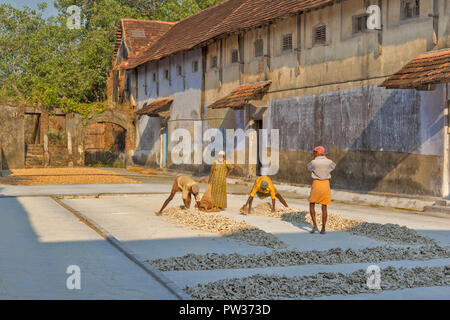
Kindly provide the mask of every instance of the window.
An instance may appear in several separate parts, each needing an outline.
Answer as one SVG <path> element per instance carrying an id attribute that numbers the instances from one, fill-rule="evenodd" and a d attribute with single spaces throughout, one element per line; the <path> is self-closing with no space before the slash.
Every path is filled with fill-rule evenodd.
<path id="1" fill-rule="evenodd" d="M 153 76 L 153 82 L 156 82 L 156 74 L 154 71 Z"/>
<path id="2" fill-rule="evenodd" d="M 264 50 L 263 41 L 262 39 L 259 39 L 254 42 L 255 52 L 255 57 L 260 57 L 264 55 L 263 48 Z"/>
<path id="3" fill-rule="evenodd" d="M 216 68 L 218 65 L 218 60 L 217 56 L 213 56 L 211 59 L 211 68 Z"/>
<path id="4" fill-rule="evenodd" d="M 419 6 L 420 0 L 402 0 L 401 3 L 401 20 L 418 17 L 420 13 L 420 8 Z"/>
<path id="5" fill-rule="evenodd" d="M 198 72 L 198 68 L 199 64 L 197 60 L 196 60 L 192 62 L 192 73 L 194 73 Z"/>
<path id="6" fill-rule="evenodd" d="M 352 19 L 353 30 L 353 34 L 354 34 L 366 31 L 367 29 L 367 14 L 363 14 L 361 15 L 353 16 Z"/>
<path id="7" fill-rule="evenodd" d="M 293 46 L 292 41 L 292 34 L 285 34 L 287 35 L 283 35 L 282 40 L 282 51 L 287 51 L 292 50 Z"/>
<path id="8" fill-rule="evenodd" d="M 167 69 L 165 69 L 165 79 L 168 80 L 169 80 L 169 70 Z"/>
<path id="9" fill-rule="evenodd" d="M 177 67 L 177 74 L 178 76 L 182 76 L 182 67 L 183 66 L 179 65 Z"/>
<path id="10" fill-rule="evenodd" d="M 237 63 L 238 61 L 238 50 L 232 50 L 231 57 L 231 63 Z"/>
<path id="11" fill-rule="evenodd" d="M 314 30 L 314 44 L 325 44 L 326 42 L 326 26 L 324 25 L 323 25 L 316 27 Z"/>

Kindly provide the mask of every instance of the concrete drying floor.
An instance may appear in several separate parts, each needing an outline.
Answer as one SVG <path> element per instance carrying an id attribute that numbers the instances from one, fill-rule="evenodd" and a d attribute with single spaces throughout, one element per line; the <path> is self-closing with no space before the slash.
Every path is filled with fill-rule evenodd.
<path id="1" fill-rule="evenodd" d="M 225 238 L 206 232 L 193 230 L 170 223 L 165 217 L 159 217 L 154 214 L 165 200 L 166 195 L 153 195 L 151 196 L 133 196 L 119 197 L 107 196 L 96 199 L 65 199 L 65 203 L 89 217 L 107 229 L 119 240 L 146 259 L 178 257 L 188 254 L 200 254 L 215 253 L 226 254 L 237 253 L 245 255 L 253 253 L 269 252 L 275 249 L 258 246 L 252 246 L 242 242 Z M 332 249 L 338 247 L 344 249 L 350 248 L 357 249 L 387 245 L 383 242 L 345 232 L 328 231 L 327 235 L 309 234 L 310 227 L 298 226 L 276 219 L 260 216 L 243 216 L 239 214 L 239 209 L 246 200 L 245 196 L 229 196 L 229 209 L 218 214 L 237 220 L 242 220 L 267 232 L 275 235 L 289 246 L 284 250 L 298 250 L 303 251 Z M 361 269 L 365 269 L 372 263 L 328 265 L 308 265 L 285 267 L 215 270 L 171 271 L 163 273 L 181 288 L 228 278 L 240 278 L 258 274 L 294 276 L 311 274 L 319 272 L 339 272 L 348 273 Z M 420 233 L 439 240 L 441 245 L 450 246 L 450 222 L 446 219 L 420 216 L 409 213 L 389 212 L 385 209 L 377 209 L 366 207 L 359 207 L 349 210 L 349 206 L 339 205 L 329 211 L 349 217 L 363 219 L 370 222 L 395 223 L 414 228 Z M 427 261 L 397 261 L 377 263 L 382 268 L 388 266 L 412 268 L 418 266 L 441 266 L 450 265 L 450 259 L 435 259 Z M 428 289 L 408 291 L 409 298 L 429 298 Z M 440 291 L 432 288 L 435 299 L 450 299 L 450 290 L 446 288 Z M 307 209 L 307 203 L 290 199 L 289 203 L 292 208 Z M 388 296 L 393 299 L 402 299 L 402 290 L 397 290 Z M 180 205 L 181 199 L 179 195 L 168 206 Z M 365 295 L 372 299 L 380 299 L 379 295 Z M 360 298 L 358 294 L 355 298 Z"/>
<path id="2" fill-rule="evenodd" d="M 85 195 L 78 197 L 68 196 L 62 199 L 63 203 L 86 216 L 111 234 L 118 240 L 144 260 L 179 257 L 192 253 L 196 254 L 219 253 L 226 254 L 237 253 L 245 255 L 274 251 L 268 247 L 255 246 L 207 232 L 189 229 L 169 222 L 167 217 L 155 215 L 168 195 L 170 184 L 162 182 L 154 184 L 56 186 L 0 188 L 0 196 L 10 196 L 0 200 L 0 298 L 52 298 L 171 299 L 175 298 L 168 290 L 65 209 L 48 197 L 52 194 Z M 242 220 L 276 236 L 289 246 L 285 250 L 311 251 L 338 248 L 360 249 L 386 245 L 384 242 L 344 232 L 329 232 L 325 235 L 309 234 L 310 228 L 263 216 L 241 216 L 238 210 L 246 200 L 246 195 L 229 195 L 228 200 L 229 209 L 218 214 L 237 220 Z M 438 241 L 441 246 L 450 246 L 450 219 L 426 216 L 398 210 L 334 203 L 330 208 L 329 212 L 370 222 L 389 223 L 404 225 Z M 217 270 L 169 271 L 162 273 L 180 288 L 230 278 L 240 278 L 258 274 L 294 276 L 308 275 L 320 272 L 340 272 L 347 273 L 366 268 L 373 263 L 357 263 L 332 265 L 304 265 L 285 267 L 253 268 Z M 380 293 L 345 296 L 330 296 L 329 299 L 450 299 L 450 286 L 384 291 Z M 434 259 L 423 261 L 387 261 L 376 264 L 382 268 L 388 266 L 412 268 L 418 266 L 441 266 L 450 265 L 450 259 Z M 73 264 L 80 265 L 83 277 L 81 290 L 66 290 L 65 283 L 67 276 L 64 268 Z M 90 197 L 85 194 L 114 193 L 124 192 L 124 188 L 129 192 L 155 192 L 151 195 L 102 195 L 98 197 Z M 306 210 L 309 204 L 304 200 L 286 199 L 291 207 Z M 168 207 L 181 205 L 179 193 Z M 255 199 L 254 206 L 261 200 Z"/>

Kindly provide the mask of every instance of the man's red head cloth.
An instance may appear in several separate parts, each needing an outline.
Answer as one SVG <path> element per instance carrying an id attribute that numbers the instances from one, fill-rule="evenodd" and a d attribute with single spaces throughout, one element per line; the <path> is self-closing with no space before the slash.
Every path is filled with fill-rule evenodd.
<path id="1" fill-rule="evenodd" d="M 317 146 L 314 150 L 319 156 L 322 155 L 326 154 L 325 153 L 325 148 L 322 146 Z"/>

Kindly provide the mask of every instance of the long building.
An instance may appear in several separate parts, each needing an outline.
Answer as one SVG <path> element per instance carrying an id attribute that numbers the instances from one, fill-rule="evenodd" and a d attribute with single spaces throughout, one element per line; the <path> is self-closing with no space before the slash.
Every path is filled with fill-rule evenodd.
<path id="1" fill-rule="evenodd" d="M 447 80 L 425 81 L 419 86 L 381 86 L 410 61 L 425 53 L 443 52 L 450 47 L 450 4 L 448 0 L 379 0 L 373 1 L 351 0 L 228 0 L 174 24 L 166 24 L 155 39 L 141 45 L 136 54 L 127 57 L 124 39 L 119 39 L 113 77 L 124 79 L 114 84 L 114 104 L 129 101 L 136 110 L 136 147 L 131 158 L 136 164 L 180 169 L 205 173 L 209 167 L 203 163 L 176 165 L 171 158 L 171 150 L 178 141 L 172 141 L 171 134 L 178 128 L 186 128 L 194 136 L 211 128 L 226 129 L 280 129 L 280 165 L 274 180 L 308 185 L 312 179 L 305 166 L 311 159 L 313 146 L 323 145 L 337 165 L 332 181 L 333 187 L 349 190 L 421 195 L 448 196 L 448 111 Z M 261 173 L 261 167 L 248 162 L 238 166 L 238 175 L 251 177 Z M 248 151 L 248 144 L 236 140 L 236 145 Z M 138 24 L 133 27 L 133 34 L 139 36 L 141 28 Z M 368 29 L 367 19 L 373 19 L 376 28 Z"/>

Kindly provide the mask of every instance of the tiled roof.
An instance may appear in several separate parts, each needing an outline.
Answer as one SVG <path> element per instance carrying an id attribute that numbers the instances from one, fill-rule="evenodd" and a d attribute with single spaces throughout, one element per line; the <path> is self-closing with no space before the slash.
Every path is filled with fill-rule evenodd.
<path id="1" fill-rule="evenodd" d="M 319 7 L 325 5 L 333 3 L 333 0 L 274 0 L 247 0 L 236 10 L 231 14 L 221 23 L 208 33 L 209 37 L 214 37 L 226 33 L 235 32 L 243 29 L 250 28 L 267 23 L 277 18 Z"/>
<path id="2" fill-rule="evenodd" d="M 162 115 L 160 114 L 164 115 L 168 112 L 170 112 L 170 107 L 174 99 L 170 98 L 161 98 L 156 100 L 155 100 L 148 104 L 145 104 L 141 109 L 136 112 L 137 115 L 146 115 L 150 117 L 157 117 Z"/>
<path id="3" fill-rule="evenodd" d="M 251 100 L 257 99 L 267 92 L 272 81 L 266 81 L 246 85 L 244 85 L 236 89 L 226 96 L 218 100 L 208 107 L 212 109 L 231 108 L 239 108 L 243 107 Z"/>
<path id="4" fill-rule="evenodd" d="M 447 49 L 425 53 L 417 57 L 408 63 L 400 70 L 383 82 L 380 86 L 390 89 L 399 88 L 424 88 L 430 84 L 450 82 L 450 50 L 448 47 Z"/>
<path id="5" fill-rule="evenodd" d="M 220 23 L 246 0 L 229 0 L 205 9 L 197 13 L 182 20 L 176 24 L 158 41 L 136 59 L 129 59 L 124 67 L 128 69 L 132 68 L 151 60 L 155 60 L 179 51 L 189 50 L 206 39 L 206 35 L 210 30 Z"/>
<path id="6" fill-rule="evenodd" d="M 116 34 L 116 40 L 114 52 L 114 58 L 115 58 L 121 43 L 122 37 L 131 57 L 135 57 L 154 43 L 166 33 L 175 23 L 171 22 L 147 20 L 130 19 L 126 18 L 124 19 L 120 19 Z"/>
<path id="7" fill-rule="evenodd" d="M 332 4 L 335 0 L 228 0 L 217 5 L 206 9 L 196 14 L 182 20 L 175 25 L 163 36 L 156 42 L 136 58 L 129 59 L 122 67 L 128 69 L 130 69 L 149 61 L 157 60 L 169 55 L 179 52 L 188 50 L 205 43 L 209 40 L 220 36 L 226 34 L 266 24 L 274 19 L 320 7 L 325 5 Z"/>

